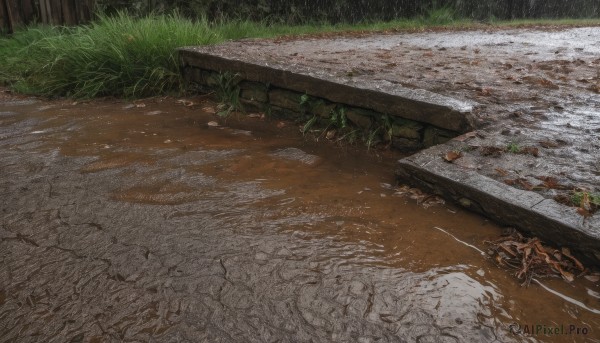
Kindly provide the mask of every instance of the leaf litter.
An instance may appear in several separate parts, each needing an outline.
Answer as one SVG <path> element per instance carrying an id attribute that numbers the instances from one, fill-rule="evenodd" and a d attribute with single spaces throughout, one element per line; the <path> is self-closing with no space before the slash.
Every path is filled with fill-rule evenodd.
<path id="1" fill-rule="evenodd" d="M 503 233 L 502 237 L 496 240 L 484 242 L 490 247 L 488 254 L 495 260 L 498 265 L 515 270 L 515 275 L 518 279 L 523 281 L 522 284 L 528 286 L 534 278 L 559 277 L 570 283 L 577 277 L 588 273 L 588 271 L 580 261 L 572 255 L 569 249 L 564 247 L 560 250 L 543 245 L 541 241 L 537 237 L 529 238 L 523 237 L 520 233 L 513 229 L 508 229 Z"/>

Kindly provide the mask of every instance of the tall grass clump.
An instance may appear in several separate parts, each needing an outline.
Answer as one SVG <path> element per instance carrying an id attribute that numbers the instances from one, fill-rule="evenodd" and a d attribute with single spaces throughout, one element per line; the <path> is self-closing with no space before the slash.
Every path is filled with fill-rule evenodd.
<path id="1" fill-rule="evenodd" d="M 58 30 L 45 26 L 42 26 L 19 31 L 8 38 L 4 38 L 0 37 L 0 83 L 13 85 L 23 78 L 30 68 L 30 60 L 25 52 L 27 47 L 44 38 L 58 34 Z"/>
<path id="2" fill-rule="evenodd" d="M 50 96 L 92 97 L 110 95 L 128 97 L 138 97 L 160 94 L 179 89 L 182 85 L 176 48 L 184 46 L 211 44 L 223 39 L 211 29 L 206 21 L 193 22 L 176 15 L 150 15 L 139 19 L 123 13 L 111 17 L 100 15 L 97 20 L 89 25 L 73 28 L 31 29 L 17 34 L 12 39 L 1 41 L 0 50 L 4 50 L 1 44 L 15 44 L 17 49 L 12 51 L 11 63 L 19 66 L 13 71 L 6 71 L 1 67 L 2 73 L 8 74 L 12 73 L 13 86 L 19 91 Z M 28 40 L 29 35 L 36 36 L 33 40 L 19 44 L 10 40 Z"/>

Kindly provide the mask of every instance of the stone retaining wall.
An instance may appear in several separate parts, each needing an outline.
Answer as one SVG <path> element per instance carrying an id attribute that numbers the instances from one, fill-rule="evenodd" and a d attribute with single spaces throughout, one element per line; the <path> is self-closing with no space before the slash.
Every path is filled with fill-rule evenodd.
<path id="1" fill-rule="evenodd" d="M 343 111 L 351 125 L 367 133 L 378 128 L 384 128 L 394 148 L 405 150 L 416 150 L 447 142 L 450 139 L 459 135 L 459 133 L 437 127 L 431 124 L 403 118 L 397 114 L 377 112 L 371 109 L 352 106 L 347 104 L 332 102 L 322 97 L 309 96 L 304 93 L 277 87 L 265 83 L 245 80 L 239 75 L 228 76 L 215 71 L 198 68 L 188 65 L 183 69 L 184 76 L 187 82 L 202 92 L 211 92 L 223 87 L 223 77 L 233 78 L 229 84 L 233 87 L 225 91 L 237 92 L 239 103 L 244 111 L 258 111 L 267 113 L 271 115 L 291 119 L 301 119 L 316 116 L 327 120 L 336 111 Z"/>

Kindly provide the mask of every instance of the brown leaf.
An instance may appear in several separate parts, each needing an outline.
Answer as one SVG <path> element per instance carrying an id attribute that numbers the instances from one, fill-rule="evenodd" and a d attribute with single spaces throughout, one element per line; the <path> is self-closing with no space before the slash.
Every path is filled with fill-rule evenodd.
<path id="1" fill-rule="evenodd" d="M 556 85 L 551 81 L 547 79 L 539 77 L 533 76 L 527 76 L 522 78 L 522 80 L 528 83 L 533 84 L 537 84 L 545 88 L 554 89 L 559 89 L 559 86 Z"/>
<path id="2" fill-rule="evenodd" d="M 535 157 L 539 157 L 539 149 L 535 147 L 525 147 L 521 149 L 520 153 L 524 154 L 528 154 L 533 156 Z"/>
<path id="3" fill-rule="evenodd" d="M 495 168 L 495 170 L 499 175 L 504 176 L 506 176 L 510 173 L 506 170 L 501 168 Z"/>
<path id="4" fill-rule="evenodd" d="M 577 213 L 586 218 L 591 217 L 592 214 L 587 210 L 583 208 L 577 208 Z"/>
<path id="5" fill-rule="evenodd" d="M 483 88 L 479 91 L 479 95 L 484 96 L 490 96 L 492 94 L 492 90 L 489 88 Z"/>
<path id="6" fill-rule="evenodd" d="M 544 246 L 538 238 L 525 238 L 514 230 L 504 231 L 502 238 L 495 241 L 488 241 L 485 243 L 491 245 L 492 255 L 499 265 L 518 270 L 514 274 L 520 279 L 524 280 L 524 284 L 528 284 L 532 277 L 559 276 L 569 282 L 574 281 L 575 275 L 585 271 L 584 267 L 578 260 L 571 256 L 570 251 L 566 248 L 559 250 Z"/>
<path id="7" fill-rule="evenodd" d="M 559 89 L 557 88 L 560 88 L 551 81 L 547 79 L 541 79 L 540 82 L 541 85 L 547 88 Z"/>
<path id="8" fill-rule="evenodd" d="M 570 251 L 567 247 L 563 247 L 561 250 L 562 254 L 566 257 L 568 258 L 575 263 L 576 267 L 581 271 L 584 271 L 585 269 L 585 268 L 581 262 L 571 255 Z"/>
<path id="9" fill-rule="evenodd" d="M 453 151 L 448 151 L 444 156 L 444 158 L 446 161 L 451 163 L 457 159 L 463 156 L 461 152 Z"/>
<path id="10" fill-rule="evenodd" d="M 592 210 L 592 206 L 589 193 L 585 192 L 583 192 L 582 198 L 581 200 L 580 207 L 586 210 L 586 211 L 590 211 Z"/>
<path id="11" fill-rule="evenodd" d="M 519 178 L 515 179 L 507 179 L 503 181 L 508 185 L 513 186 L 518 186 L 523 189 L 527 190 L 531 190 L 534 188 L 533 185 L 526 180 L 522 178 Z"/>
<path id="12" fill-rule="evenodd" d="M 484 156 L 489 156 L 498 157 L 502 155 L 505 151 L 505 149 L 503 148 L 492 146 L 482 146 L 480 149 L 481 154 Z"/>
<path id="13" fill-rule="evenodd" d="M 568 189 L 568 187 L 560 184 L 558 180 L 554 177 L 550 176 L 539 176 L 535 178 L 544 182 L 540 185 L 544 188 L 551 189 L 555 189 L 559 190 L 563 189 Z"/>

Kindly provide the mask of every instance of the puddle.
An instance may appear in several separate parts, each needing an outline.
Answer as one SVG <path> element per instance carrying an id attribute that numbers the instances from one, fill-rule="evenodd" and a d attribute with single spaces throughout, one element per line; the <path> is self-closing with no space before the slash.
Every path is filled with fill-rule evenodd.
<path id="1" fill-rule="evenodd" d="M 397 154 L 305 141 L 292 123 L 281 129 L 259 119 L 228 120 L 223 131 L 206 126 L 215 116 L 169 99 L 148 100 L 144 109 L 121 102 L 99 101 L 80 105 L 18 101 L 3 103 L 2 111 L 16 114 L 0 118 L 0 183 L 2 224 L 0 228 L 0 331 L 5 341 L 174 341 L 393 342 L 524 342 L 596 339 L 600 325 L 599 283 L 582 278 L 570 285 L 560 280 L 541 280 L 544 286 L 521 287 L 511 274 L 484 257 L 485 241 L 500 236 L 502 227 L 452 206 L 434 203 L 427 208 L 391 186 Z M 526 335 L 510 332 L 532 326 L 579 328 L 580 335 Z"/>

